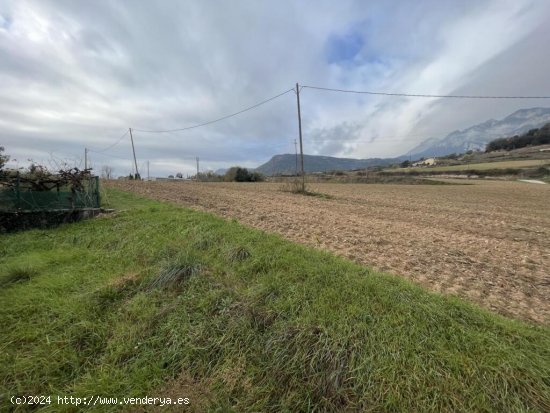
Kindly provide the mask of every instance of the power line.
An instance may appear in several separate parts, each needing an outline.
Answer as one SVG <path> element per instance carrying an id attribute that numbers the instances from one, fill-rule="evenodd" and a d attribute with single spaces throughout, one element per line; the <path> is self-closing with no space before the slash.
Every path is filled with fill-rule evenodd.
<path id="1" fill-rule="evenodd" d="M 550 99 L 550 96 L 496 96 L 462 95 L 443 95 L 421 94 L 393 93 L 379 92 L 338 89 L 315 86 L 310 86 L 304 85 L 303 88 L 315 89 L 317 90 L 337 92 L 361 94 L 390 96 L 411 97 L 434 98 L 451 98 L 474 99 Z"/>
<path id="2" fill-rule="evenodd" d="M 123 159 L 121 160 L 131 161 L 131 159 L 123 157 L 115 156 L 116 155 L 107 154 L 99 151 L 91 150 L 93 149 L 88 149 L 88 152 L 91 152 L 99 154 L 103 156 L 109 157 L 112 158 Z"/>
<path id="3" fill-rule="evenodd" d="M 260 102 L 252 106 L 246 108 L 234 113 L 214 120 L 199 124 L 188 127 L 175 129 L 165 130 L 152 130 L 132 129 L 140 132 L 155 133 L 163 133 L 176 132 L 188 130 L 204 126 L 218 122 L 240 114 L 253 109 L 262 105 L 278 98 L 294 90 L 295 89 L 290 89 L 277 95 Z"/>
<path id="4" fill-rule="evenodd" d="M 110 149 L 119 144 L 122 140 L 129 132 L 129 130 L 125 130 L 127 131 L 113 144 L 101 150 L 94 150 L 93 152 L 99 153 L 104 152 Z M 92 150 L 90 149 L 89 149 L 90 151 Z"/>

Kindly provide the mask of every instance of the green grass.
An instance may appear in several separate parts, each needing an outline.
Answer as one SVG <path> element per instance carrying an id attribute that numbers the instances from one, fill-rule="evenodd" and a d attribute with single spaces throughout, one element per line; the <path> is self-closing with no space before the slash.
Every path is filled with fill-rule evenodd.
<path id="1" fill-rule="evenodd" d="M 497 169 L 520 168 L 534 167 L 541 166 L 550 165 L 550 160 L 516 160 L 514 161 L 505 161 L 491 162 L 467 164 L 447 166 L 423 167 L 416 167 L 392 169 L 386 169 L 385 172 L 397 172 L 404 173 L 412 171 L 423 171 L 427 172 L 432 171 L 455 171 L 478 170 L 482 171 L 486 170 Z"/>
<path id="2" fill-rule="evenodd" d="M 454 298 L 432 294 L 397 277 L 380 274 L 327 253 L 310 249 L 211 215 L 111 191 L 107 197 L 119 213 L 50 230 L 36 230 L 0 236 L 0 381 L 1 407 L 10 411 L 9 396 L 30 394 L 39 395 L 133 397 L 174 395 L 191 398 L 191 404 L 215 411 L 251 412 L 346 411 L 431 412 L 541 412 L 550 410 L 550 329 L 497 316 Z M 76 407 L 51 405 L 50 411 L 76 411 Z"/>

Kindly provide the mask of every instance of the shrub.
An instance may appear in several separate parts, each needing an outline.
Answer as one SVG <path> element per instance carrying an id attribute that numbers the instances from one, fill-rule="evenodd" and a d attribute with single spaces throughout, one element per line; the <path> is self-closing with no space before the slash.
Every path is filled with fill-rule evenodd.
<path id="1" fill-rule="evenodd" d="M 254 171 L 250 171 L 246 168 L 238 167 L 240 166 L 236 166 L 231 168 L 224 174 L 224 181 L 231 182 L 231 181 L 238 182 L 257 182 L 264 181 L 264 177 L 261 173 Z"/>
<path id="2" fill-rule="evenodd" d="M 10 157 L 8 155 L 4 155 L 2 154 L 4 151 L 4 147 L 2 146 L 0 146 L 0 170 L 1 172 L 5 164 L 9 161 Z"/>

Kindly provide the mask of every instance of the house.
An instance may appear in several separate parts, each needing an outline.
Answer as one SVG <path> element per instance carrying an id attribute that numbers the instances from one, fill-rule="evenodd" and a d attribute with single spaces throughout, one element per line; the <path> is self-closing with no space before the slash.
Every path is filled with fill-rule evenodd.
<path id="1" fill-rule="evenodd" d="M 428 159 L 421 160 L 412 164 L 413 167 L 433 166 L 437 164 L 437 162 L 435 158 L 426 158 Z"/>

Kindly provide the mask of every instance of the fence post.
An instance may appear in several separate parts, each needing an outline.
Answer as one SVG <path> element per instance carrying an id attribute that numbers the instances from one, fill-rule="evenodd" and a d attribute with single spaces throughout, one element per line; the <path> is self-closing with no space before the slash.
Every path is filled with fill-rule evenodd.
<path id="1" fill-rule="evenodd" d="M 100 208 L 100 189 L 99 184 L 100 186 L 99 180 L 99 176 L 97 176 L 95 177 L 96 187 L 97 205 L 97 208 Z"/>

